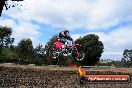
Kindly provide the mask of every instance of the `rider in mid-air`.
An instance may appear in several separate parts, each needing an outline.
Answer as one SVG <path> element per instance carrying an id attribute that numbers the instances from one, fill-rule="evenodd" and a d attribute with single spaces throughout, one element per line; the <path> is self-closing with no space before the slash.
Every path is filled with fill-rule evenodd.
<path id="1" fill-rule="evenodd" d="M 64 47 L 68 48 L 68 46 L 71 46 L 73 42 L 73 40 L 70 36 L 69 33 L 70 32 L 66 29 L 62 31 L 61 31 L 58 36 L 58 40 L 63 43 L 64 43 Z M 68 43 L 67 40 L 68 40 L 72 41 L 72 42 Z"/>
<path id="2" fill-rule="evenodd" d="M 58 57 L 58 60 L 60 56 L 73 56 L 75 60 L 80 61 L 84 60 L 85 54 L 82 49 L 79 48 L 84 48 L 79 44 L 77 44 L 73 42 L 73 40 L 69 35 L 69 31 L 66 29 L 62 31 L 58 34 L 58 41 L 54 42 L 54 46 L 52 50 L 51 48 L 51 54 L 49 54 L 53 57 L 52 58 L 57 60 Z"/>

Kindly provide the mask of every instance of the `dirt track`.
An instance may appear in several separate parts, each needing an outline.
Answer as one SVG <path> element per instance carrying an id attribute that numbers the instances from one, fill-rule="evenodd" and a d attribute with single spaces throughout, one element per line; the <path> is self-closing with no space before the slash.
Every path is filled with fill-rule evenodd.
<path id="1" fill-rule="evenodd" d="M 130 83 L 125 83 L 125 84 L 118 84 L 117 82 L 116 84 L 112 84 L 112 83 L 105 83 L 105 84 L 86 84 L 86 85 L 79 85 L 76 80 L 78 78 L 78 75 L 76 74 L 77 68 L 68 68 L 68 67 L 54 67 L 54 66 L 37 67 L 36 66 L 34 67 L 34 66 L 16 66 L 16 65 L 10 65 L 11 64 L 3 65 L 4 64 L 0 65 L 0 88 L 132 88 L 132 81 Z M 94 74 L 109 74 L 110 72 L 111 74 L 130 74 L 132 76 L 132 73 L 131 72 L 132 70 L 131 69 L 127 69 L 127 68 L 125 69 L 125 68 L 119 69 L 119 71 L 123 71 L 122 69 L 124 69 L 124 70 L 126 73 L 121 73 L 121 72 L 112 72 L 112 71 L 107 71 L 108 69 L 102 69 L 102 71 L 97 71 L 97 69 L 93 69 L 93 72 L 92 69 L 90 69 L 91 71 L 89 71 L 89 74 L 94 73 Z M 115 71 L 118 71 L 114 69 L 109 69 L 109 70 L 115 70 Z M 125 70 L 128 70 L 129 73 L 127 73 Z"/>

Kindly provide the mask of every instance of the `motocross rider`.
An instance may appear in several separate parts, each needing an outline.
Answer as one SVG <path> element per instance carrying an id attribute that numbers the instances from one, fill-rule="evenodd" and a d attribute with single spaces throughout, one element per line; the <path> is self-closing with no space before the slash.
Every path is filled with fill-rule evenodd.
<path id="1" fill-rule="evenodd" d="M 74 41 L 73 40 L 69 35 L 69 32 L 66 28 L 65 30 L 61 31 L 58 36 L 58 40 L 66 45 L 65 42 L 66 44 L 66 40 Z"/>

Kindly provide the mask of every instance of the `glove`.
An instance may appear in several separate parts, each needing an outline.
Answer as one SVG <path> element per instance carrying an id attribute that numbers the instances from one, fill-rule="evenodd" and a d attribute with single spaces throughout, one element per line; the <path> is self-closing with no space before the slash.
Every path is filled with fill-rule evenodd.
<path id="1" fill-rule="evenodd" d="M 73 41 L 72 37 L 71 39 L 70 37 L 69 40 Z"/>

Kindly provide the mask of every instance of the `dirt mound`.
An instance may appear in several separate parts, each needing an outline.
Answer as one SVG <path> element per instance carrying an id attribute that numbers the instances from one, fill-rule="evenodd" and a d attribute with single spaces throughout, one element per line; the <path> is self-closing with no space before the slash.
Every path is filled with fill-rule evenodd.
<path id="1" fill-rule="evenodd" d="M 76 74 L 76 71 L 57 70 L 49 70 L 45 69 L 31 68 L 13 67 L 8 67 L 0 66 L 0 88 L 10 88 L 8 87 L 15 88 L 131 88 L 132 86 L 132 80 L 130 83 L 124 84 L 114 84 L 110 83 L 100 84 L 91 84 L 79 85 L 77 82 L 78 74 Z M 102 71 L 103 72 L 95 71 L 90 71 L 89 74 L 125 74 L 120 72 Z M 132 74 L 130 73 L 124 73 L 126 74 L 130 74 L 130 75 L 132 79 Z"/>

